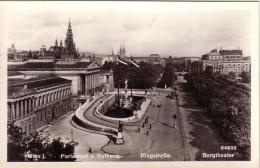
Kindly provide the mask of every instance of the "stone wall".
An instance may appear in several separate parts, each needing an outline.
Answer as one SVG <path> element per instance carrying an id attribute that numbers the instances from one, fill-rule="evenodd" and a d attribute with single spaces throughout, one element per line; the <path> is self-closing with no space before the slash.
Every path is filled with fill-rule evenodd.
<path id="1" fill-rule="evenodd" d="M 101 100 L 100 103 L 101 103 L 98 107 L 100 113 L 103 114 L 107 111 L 109 107 L 113 105 L 115 102 L 116 98 L 115 94 L 112 94 L 111 96 L 104 100 Z"/>

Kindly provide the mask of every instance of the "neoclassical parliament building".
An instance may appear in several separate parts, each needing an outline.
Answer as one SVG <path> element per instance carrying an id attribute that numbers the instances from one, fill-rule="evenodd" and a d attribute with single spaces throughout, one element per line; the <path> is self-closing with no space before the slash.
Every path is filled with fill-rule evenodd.
<path id="1" fill-rule="evenodd" d="M 21 127 L 23 131 L 28 135 L 40 130 L 49 124 L 56 121 L 60 117 L 78 108 L 80 100 L 85 100 L 97 94 L 104 92 L 112 91 L 114 89 L 113 76 L 113 70 L 103 70 L 99 64 L 94 61 L 92 62 L 85 62 L 79 59 L 73 38 L 71 23 L 69 23 L 65 41 L 65 46 L 58 46 L 57 43 L 47 51 L 40 50 L 39 53 L 43 58 L 45 56 L 49 59 L 38 59 L 30 58 L 26 61 L 10 62 L 8 64 L 8 100 L 7 104 L 8 114 L 8 123 L 12 123 L 17 126 Z M 53 57 L 50 57 L 51 53 Z"/>

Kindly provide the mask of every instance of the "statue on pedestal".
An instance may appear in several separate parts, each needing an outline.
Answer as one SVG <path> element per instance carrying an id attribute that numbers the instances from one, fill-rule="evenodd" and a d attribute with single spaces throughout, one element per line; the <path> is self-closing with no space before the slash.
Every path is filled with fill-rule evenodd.
<path id="1" fill-rule="evenodd" d="M 126 78 L 125 83 L 125 89 L 129 88 L 128 87 L 128 80 Z"/>
<path id="2" fill-rule="evenodd" d="M 123 123 L 119 121 L 118 134 L 117 135 L 116 144 L 123 144 L 124 143 L 123 134 L 122 135 L 123 129 Z"/>

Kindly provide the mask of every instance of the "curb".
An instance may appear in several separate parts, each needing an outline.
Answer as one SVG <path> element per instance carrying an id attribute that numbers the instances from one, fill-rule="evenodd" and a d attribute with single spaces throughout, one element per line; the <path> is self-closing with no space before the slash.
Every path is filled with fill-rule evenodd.
<path id="1" fill-rule="evenodd" d="M 183 141 L 184 151 L 185 157 L 185 161 L 190 161 L 189 148 L 187 142 L 187 140 L 184 128 L 183 119 L 182 115 L 179 108 L 179 99 L 177 95 L 175 94 L 177 93 L 174 93 L 176 100 L 177 109 L 177 113 L 179 117 L 178 118 L 180 122 L 181 132 L 182 137 Z"/>

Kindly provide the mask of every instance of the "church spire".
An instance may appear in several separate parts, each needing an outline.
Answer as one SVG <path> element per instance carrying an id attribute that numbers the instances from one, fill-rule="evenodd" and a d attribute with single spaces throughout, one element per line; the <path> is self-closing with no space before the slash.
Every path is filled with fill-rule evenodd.
<path id="1" fill-rule="evenodd" d="M 65 43 L 65 47 L 66 53 L 75 57 L 77 53 L 76 48 L 76 46 L 73 40 L 73 35 L 71 25 L 70 19 L 69 22 L 66 36 Z"/>
<path id="2" fill-rule="evenodd" d="M 56 37 L 55 46 L 56 47 L 58 47 L 58 42 Z"/>
<path id="3" fill-rule="evenodd" d="M 73 36 L 72 32 L 71 23 L 69 19 L 69 22 L 67 32 L 67 36 Z"/>
<path id="4" fill-rule="evenodd" d="M 60 43 L 60 47 L 63 47 L 63 44 L 61 39 Z"/>

